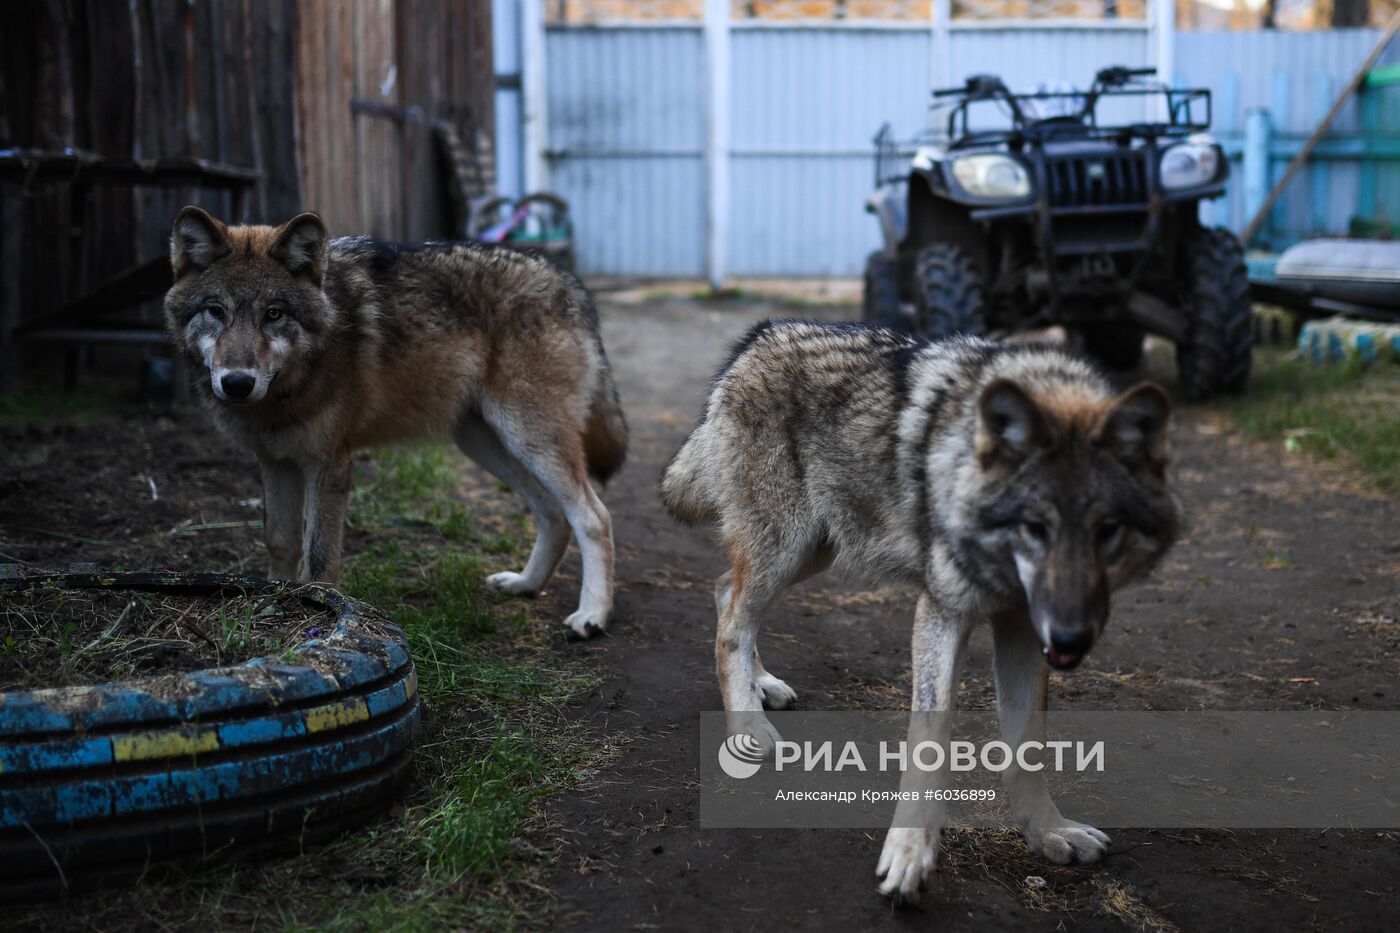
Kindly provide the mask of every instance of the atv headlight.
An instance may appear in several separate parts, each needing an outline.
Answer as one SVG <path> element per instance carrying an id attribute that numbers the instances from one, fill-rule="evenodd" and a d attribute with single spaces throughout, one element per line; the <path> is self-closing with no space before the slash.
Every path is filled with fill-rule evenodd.
<path id="1" fill-rule="evenodd" d="M 1215 179 L 1219 165 L 1219 151 L 1214 145 L 1205 143 L 1184 143 L 1169 148 L 1163 153 L 1160 163 L 1160 178 L 1163 189 L 1171 190 L 1202 186 Z"/>
<path id="2" fill-rule="evenodd" d="M 1013 199 L 1029 196 L 1031 188 L 1029 176 L 1021 164 L 1009 156 L 997 154 L 978 154 L 955 159 L 952 163 L 952 172 L 960 187 L 969 194 L 981 198 Z"/>

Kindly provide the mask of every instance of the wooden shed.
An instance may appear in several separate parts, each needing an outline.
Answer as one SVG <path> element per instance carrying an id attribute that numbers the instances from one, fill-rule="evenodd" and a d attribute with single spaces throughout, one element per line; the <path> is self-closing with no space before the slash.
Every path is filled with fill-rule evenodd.
<path id="1" fill-rule="evenodd" d="M 77 363 L 76 347 L 157 342 L 158 299 L 169 279 L 160 261 L 166 255 L 170 221 L 183 203 L 198 203 L 225 219 L 275 223 L 307 208 L 321 213 L 333 235 L 362 232 L 397 240 L 460 236 L 464 220 L 458 199 L 472 186 L 487 194 L 495 182 L 489 149 L 492 127 L 491 3 L 474 0 L 20 0 L 0 5 L 0 268 L 0 387 L 16 385 L 21 372 Z"/>

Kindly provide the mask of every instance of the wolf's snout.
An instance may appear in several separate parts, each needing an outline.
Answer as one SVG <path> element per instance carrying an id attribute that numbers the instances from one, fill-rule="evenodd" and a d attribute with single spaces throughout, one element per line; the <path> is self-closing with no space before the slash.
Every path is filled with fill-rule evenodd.
<path id="1" fill-rule="evenodd" d="M 1093 633 L 1086 629 L 1051 628 L 1049 644 L 1045 649 L 1046 658 L 1052 667 L 1063 670 L 1072 669 L 1079 664 L 1092 646 L 1094 638 Z"/>
<path id="2" fill-rule="evenodd" d="M 234 371 L 223 374 L 220 379 L 220 387 L 225 397 L 231 400 L 240 401 L 248 399 L 252 394 L 256 386 L 256 378 L 252 373 Z"/>

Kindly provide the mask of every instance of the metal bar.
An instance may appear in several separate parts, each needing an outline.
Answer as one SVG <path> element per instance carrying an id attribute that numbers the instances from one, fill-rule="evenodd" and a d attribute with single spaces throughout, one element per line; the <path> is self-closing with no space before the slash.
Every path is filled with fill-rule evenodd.
<path id="1" fill-rule="evenodd" d="M 1374 160 L 1367 160 L 1360 165 L 1356 210 L 1357 216 L 1370 217 L 1377 213 L 1377 186 L 1378 168 Z M 1369 136 L 1376 133 L 1380 126 L 1380 94 L 1373 91 L 1360 95 L 1360 123 L 1363 136 Z"/>
<path id="2" fill-rule="evenodd" d="M 952 0 L 930 0 L 931 86 L 935 88 L 951 87 L 955 82 L 952 59 Z"/>
<path id="3" fill-rule="evenodd" d="M 1261 223 L 1269 215 L 1260 212 L 1266 200 L 1269 186 L 1269 176 L 1272 123 L 1268 109 L 1256 108 L 1247 112 L 1245 119 L 1245 132 L 1243 152 L 1243 173 L 1244 207 L 1246 215 L 1260 217 Z"/>
<path id="4" fill-rule="evenodd" d="M 1320 161 L 1312 167 L 1311 188 L 1311 220 L 1312 232 L 1321 232 L 1327 229 L 1330 188 L 1330 168 L 1325 161 Z M 1319 120 L 1323 118 L 1334 94 L 1333 80 L 1331 74 L 1323 73 L 1316 76 L 1315 80 L 1313 105 L 1314 109 L 1313 118 Z"/>
<path id="5" fill-rule="evenodd" d="M 168 342 L 170 336 L 162 330 L 140 329 L 46 329 L 26 332 L 18 336 L 22 341 L 35 342 L 81 344 L 97 343 L 120 344 L 138 344 L 159 345 Z"/>
<path id="6" fill-rule="evenodd" d="M 706 216 L 706 274 L 711 289 L 717 291 L 722 288 L 726 275 L 730 197 L 730 91 L 731 69 L 730 44 L 730 0 L 704 0 L 704 28 L 706 84 L 706 167 L 707 185 Z"/>
<path id="7" fill-rule="evenodd" d="M 1176 65 L 1175 44 L 1176 0 L 1149 0 L 1150 45 L 1152 49 L 1152 64 L 1156 67 L 1159 79 L 1171 83 Z M 1170 119 L 1170 103 L 1166 96 L 1149 100 L 1149 117 L 1164 122 Z"/>
<path id="8" fill-rule="evenodd" d="M 1317 296 L 1309 286 L 1252 280 L 1250 284 L 1251 298 L 1258 302 L 1277 305 L 1318 317 L 1340 313 L 1363 318 L 1391 321 L 1400 321 L 1400 312 L 1390 309 L 1352 303 Z"/>
<path id="9" fill-rule="evenodd" d="M 1270 114 L 1275 127 L 1295 125 L 1292 106 L 1291 74 L 1285 70 L 1278 70 L 1272 76 L 1270 96 Z M 1270 231 L 1281 231 L 1286 228 L 1288 215 L 1287 206 L 1291 199 L 1280 197 L 1270 212 L 1267 224 Z M 1282 170 L 1278 163 L 1271 157 L 1268 164 L 1268 178 L 1271 188 L 1282 177 Z"/>
<path id="10" fill-rule="evenodd" d="M 1366 160 L 1394 161 L 1400 158 L 1400 136 L 1394 135 L 1370 136 L 1363 134 L 1343 134 L 1326 138 L 1318 144 L 1311 154 L 1313 160 L 1347 161 Z M 1291 159 L 1301 150 L 1305 139 L 1297 134 L 1270 133 L 1269 156 L 1274 159 Z M 1221 146 L 1227 158 L 1238 160 L 1243 157 L 1245 149 L 1245 138 L 1241 135 L 1220 137 Z"/>
<path id="11" fill-rule="evenodd" d="M 948 28 L 955 32 L 995 31 L 1004 30 L 1106 32 L 1147 32 L 1153 27 L 1146 19 L 1121 19 L 1114 21 L 1083 20 L 1068 18 L 1029 19 L 1025 18 L 999 18 L 985 21 L 958 19 L 948 19 Z M 838 20 L 743 20 L 731 22 L 731 32 L 795 32 L 828 31 L 845 33 L 854 32 L 926 32 L 929 26 L 921 22 L 898 22 L 862 19 Z M 549 33 L 573 33 L 635 31 L 701 31 L 705 27 L 703 21 L 678 19 L 641 21 L 609 19 L 586 23 L 547 23 L 544 30 Z"/>
<path id="12" fill-rule="evenodd" d="M 350 109 L 353 114 L 384 118 L 401 125 L 408 122 L 420 123 L 426 121 L 426 116 L 421 107 L 414 106 L 406 107 L 387 104 L 353 97 L 350 101 Z"/>
<path id="13" fill-rule="evenodd" d="M 523 99 L 522 125 L 523 147 L 523 183 L 525 190 L 530 192 L 546 190 L 549 186 L 548 167 L 545 154 L 548 149 L 548 90 L 547 85 L 546 38 L 542 0 L 521 0 L 521 40 Z"/>
<path id="14" fill-rule="evenodd" d="M 1129 296 L 1125 310 L 1128 318 L 1148 330 L 1175 342 L 1181 341 L 1186 336 L 1187 324 L 1185 315 L 1178 309 L 1156 297 L 1141 291 L 1133 291 Z"/>

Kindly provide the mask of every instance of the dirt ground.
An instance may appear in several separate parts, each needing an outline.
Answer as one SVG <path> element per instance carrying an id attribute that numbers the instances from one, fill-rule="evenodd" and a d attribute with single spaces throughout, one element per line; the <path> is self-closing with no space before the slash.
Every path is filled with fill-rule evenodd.
<path id="1" fill-rule="evenodd" d="M 1030 856 L 1014 833 L 957 833 L 947 840 L 925 909 L 896 911 L 875 890 L 874 869 L 883 834 L 873 831 L 750 831 L 697 829 L 698 712 L 720 706 L 713 666 L 712 579 L 725 568 L 708 534 L 678 526 L 662 510 L 654 489 L 662 468 L 695 420 L 709 375 L 733 339 L 768 314 L 835 317 L 842 311 L 603 300 L 604 331 L 634 435 L 629 464 L 603 495 L 613 513 L 619 552 L 617 618 L 606 637 L 557 648 L 597 667 L 605 679 L 572 713 L 600 735 L 625 743 L 622 754 L 582 788 L 548 800 L 545 848 L 555 855 L 539 922 L 552 928 L 586 930 L 869 929 L 873 928 L 1170 929 L 1392 928 L 1400 868 L 1400 834 L 1369 831 L 1111 831 L 1115 846 L 1105 862 L 1086 868 L 1058 868 Z M 1392 709 L 1400 691 L 1400 545 L 1397 504 L 1363 494 L 1341 468 L 1313 464 L 1235 435 L 1217 412 L 1186 409 L 1174 422 L 1174 465 L 1192 525 L 1157 576 L 1117 598 L 1109 633 L 1077 672 L 1052 677 L 1051 704 L 1072 709 Z M 261 571 L 259 484 L 253 464 L 215 436 L 200 413 L 127 410 L 81 427 L 0 428 L 0 557 L 51 566 L 92 560 L 109 566 Z M 910 598 L 818 578 L 789 593 L 772 610 L 762 632 L 764 662 L 797 689 L 803 709 L 899 709 L 908 703 Z M 990 643 L 985 632 L 974 636 L 961 698 L 968 707 L 992 706 Z M 542 608 L 563 618 L 577 594 L 577 556 L 572 554 Z"/>
<path id="2" fill-rule="evenodd" d="M 698 711 L 720 708 L 714 673 L 712 579 L 726 567 L 707 533 L 677 526 L 660 508 L 654 489 L 662 469 L 694 422 L 711 372 L 732 340 L 770 309 L 672 303 L 604 307 L 604 332 L 634 433 L 629 463 L 604 496 L 614 516 L 619 552 L 618 617 L 606 638 L 572 647 L 606 670 L 607 679 L 579 713 L 602 731 L 630 738 L 625 756 L 588 790 L 551 799 L 550 819 L 562 840 L 551 887 L 557 898 L 553 919 L 561 928 L 585 930 L 874 929 L 1166 929 L 1392 928 L 1400 865 L 1400 834 L 1368 832 L 1115 832 L 1112 854 L 1099 866 L 1063 869 L 1031 857 L 1012 833 L 959 834 L 949 841 L 924 909 L 895 912 L 875 890 L 874 868 L 884 836 L 878 832 L 697 830 Z M 1119 596 L 1107 636 L 1078 671 L 1052 677 L 1051 704 L 1071 709 L 1390 709 L 1400 694 L 1400 540 L 1396 505 L 1357 493 L 1340 470 L 1308 464 L 1232 434 L 1222 415 L 1183 408 L 1173 431 L 1175 469 L 1193 527 L 1154 579 Z M 802 709 L 908 708 L 910 598 L 818 578 L 791 591 L 770 611 L 761 636 L 765 664 L 796 689 Z M 969 707 L 992 707 L 990 638 L 975 634 L 961 697 Z M 1044 888 L 1028 886 L 1028 875 L 1047 879 Z"/>

